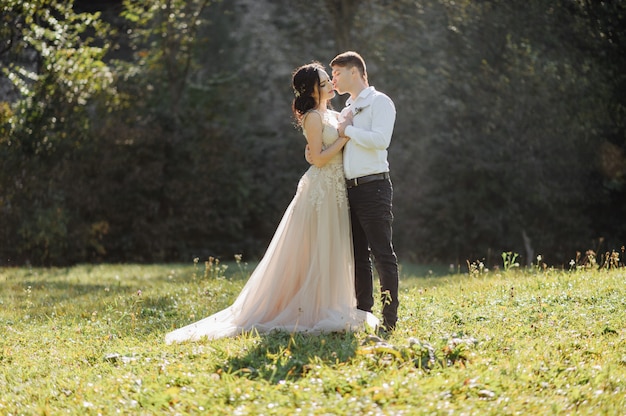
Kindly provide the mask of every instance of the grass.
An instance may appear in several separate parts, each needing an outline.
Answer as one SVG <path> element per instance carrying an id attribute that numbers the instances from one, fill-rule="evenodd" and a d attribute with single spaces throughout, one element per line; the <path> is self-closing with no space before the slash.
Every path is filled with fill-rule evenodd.
<path id="1" fill-rule="evenodd" d="M 419 415 L 460 414 L 473 415 L 542 414 L 623 415 L 626 403 L 626 269 L 581 268 L 574 271 L 521 269 L 435 276 L 426 269 L 403 266 L 399 329 L 382 343 L 365 332 L 316 336 L 281 333 L 266 335 L 249 334 L 235 338 L 167 346 L 163 341 L 165 332 L 227 307 L 242 287 L 249 272 L 241 263 L 221 264 L 214 262 L 191 265 L 85 265 L 62 269 L 0 268 L 0 415 L 189 414 Z"/>

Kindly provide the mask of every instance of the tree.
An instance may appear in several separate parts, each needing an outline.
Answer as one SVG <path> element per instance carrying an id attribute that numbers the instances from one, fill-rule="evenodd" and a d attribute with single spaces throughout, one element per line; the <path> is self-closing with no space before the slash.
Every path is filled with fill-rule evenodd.
<path id="1" fill-rule="evenodd" d="M 576 9 L 580 20 L 588 23 L 583 27 L 587 36 L 579 38 L 580 46 L 587 54 L 596 57 L 597 67 L 605 73 L 608 82 L 595 84 L 594 89 L 602 90 L 608 99 L 596 103 L 597 107 L 604 109 L 606 116 L 599 119 L 596 127 L 603 140 L 596 151 L 597 172 L 605 197 L 601 203 L 594 204 L 588 212 L 597 219 L 594 223 L 597 235 L 603 238 L 606 250 L 618 249 L 626 240 L 626 223 L 620 219 L 626 218 L 626 4 L 622 1 L 603 1 L 599 2 L 587 0 L 582 2 L 580 8 Z"/>
<path id="2" fill-rule="evenodd" d="M 584 38 L 587 25 L 569 6 L 571 2 L 545 4 L 539 1 L 522 4 L 495 0 L 487 2 L 458 2 L 447 5 L 449 53 L 446 90 L 441 98 L 446 104 L 445 115 L 422 148 L 429 156 L 420 163 L 418 202 L 411 209 L 415 246 L 421 245 L 421 255 L 462 263 L 467 259 L 488 258 L 491 253 L 497 260 L 499 252 L 512 250 L 522 254 L 527 262 L 534 261 L 534 255 L 541 254 L 555 262 L 566 262 L 581 245 L 590 244 L 593 237 L 593 224 L 589 212 L 593 201 L 602 201 L 594 176 L 593 154 L 599 140 L 595 130 L 607 114 L 601 104 L 607 100 L 606 91 L 596 85 L 608 85 L 606 74 L 601 71 L 592 71 L 598 60 L 578 48 L 577 41 Z"/>
<path id="3" fill-rule="evenodd" d="M 228 247 L 229 255 L 241 248 L 232 248 L 233 241 L 248 245 L 243 224 L 254 206 L 246 205 L 245 196 L 249 191 L 250 182 L 247 178 L 245 146 L 233 132 L 234 127 L 227 115 L 240 109 L 232 107 L 236 101 L 230 98 L 238 84 L 237 74 L 224 74 L 221 62 L 229 69 L 238 59 L 227 54 L 213 55 L 229 49 L 229 39 L 224 37 L 224 31 L 232 21 L 231 5 L 225 2 L 152 0 L 148 2 L 125 1 L 123 15 L 133 56 L 114 61 L 120 77 L 117 87 L 127 104 L 123 111 L 114 112 L 101 122 L 97 132 L 107 163 L 97 180 L 108 185 L 108 190 L 98 193 L 97 199 L 104 202 L 96 210 L 94 215 L 107 221 L 109 231 L 104 241 L 108 259 L 143 261 L 190 260 L 196 256 L 219 255 Z M 115 205 L 106 201 L 106 195 L 115 185 L 118 198 Z"/>
<path id="4" fill-rule="evenodd" d="M 97 44 L 96 39 L 104 39 L 109 28 L 98 20 L 98 14 L 76 14 L 72 8 L 72 2 L 52 1 L 24 1 L 8 0 L 3 3 L 1 18 L 2 22 L 0 56 L 3 65 L 2 76 L 13 84 L 13 100 L 2 105 L 6 108 L 0 143 L 1 158 L 4 164 L 0 178 L 0 209 L 2 213 L 0 225 L 5 237 L 0 251 L 3 260 L 45 263 L 61 258 L 71 249 L 69 241 L 73 213 L 67 204 L 68 188 L 59 180 L 76 150 L 85 143 L 89 122 L 89 105 L 94 98 L 104 94 L 114 96 L 112 72 L 103 60 L 108 47 L 106 42 Z"/>
<path id="5" fill-rule="evenodd" d="M 501 251 L 515 251 L 531 262 L 537 253 L 552 263 L 563 262 L 601 237 L 609 249 L 626 239 L 625 210 L 626 136 L 624 132 L 625 15 L 623 2 L 466 0 L 326 1 L 321 5 L 284 0 L 192 1 L 173 0 L 125 1 L 123 17 L 110 19 L 120 30 L 115 36 L 98 14 L 75 13 L 67 2 L 6 0 L 1 6 L 0 49 L 2 102 L 0 106 L 0 251 L 3 261 L 63 264 L 81 261 L 170 261 L 243 252 L 250 257 L 261 254 L 307 165 L 303 158 L 304 140 L 290 116 L 290 74 L 294 67 L 314 59 L 326 62 L 345 49 L 358 50 L 367 60 L 370 82 L 395 100 L 398 114 L 389 156 L 395 190 L 395 241 L 400 257 L 417 261 L 459 262 L 492 256 L 496 262 Z"/>
<path id="6" fill-rule="evenodd" d="M 358 8 L 364 6 L 365 2 L 357 0 L 325 0 L 326 8 L 332 19 L 334 37 L 337 51 L 341 52 L 353 49 L 353 45 L 355 44 L 352 39 L 352 31 L 355 18 Z"/>

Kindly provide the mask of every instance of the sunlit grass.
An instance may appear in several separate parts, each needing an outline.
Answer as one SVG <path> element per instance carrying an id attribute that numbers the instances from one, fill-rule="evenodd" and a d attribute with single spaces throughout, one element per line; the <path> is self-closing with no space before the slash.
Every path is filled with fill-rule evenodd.
<path id="1" fill-rule="evenodd" d="M 402 267 L 400 320 L 398 330 L 382 343 L 364 332 L 318 336 L 278 333 L 261 336 L 254 334 L 208 342 L 164 345 L 164 333 L 224 308 L 235 299 L 252 268 L 233 261 L 226 264 L 198 262 L 190 265 L 86 265 L 60 269 L 0 268 L 0 414 L 385 414 L 622 414 L 626 404 L 626 269 L 585 268 L 569 271 L 533 268 L 443 275 L 410 265 Z"/>

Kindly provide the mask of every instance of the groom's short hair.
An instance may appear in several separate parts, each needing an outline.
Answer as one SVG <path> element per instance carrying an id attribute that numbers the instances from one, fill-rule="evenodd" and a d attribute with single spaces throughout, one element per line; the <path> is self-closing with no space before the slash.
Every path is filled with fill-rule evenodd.
<path id="1" fill-rule="evenodd" d="M 330 63 L 331 67 L 335 66 L 346 67 L 350 68 L 355 66 L 359 71 L 360 75 L 365 78 L 367 78 L 367 74 L 365 62 L 361 55 L 356 52 L 352 51 L 348 51 L 340 54 L 335 57 Z"/>

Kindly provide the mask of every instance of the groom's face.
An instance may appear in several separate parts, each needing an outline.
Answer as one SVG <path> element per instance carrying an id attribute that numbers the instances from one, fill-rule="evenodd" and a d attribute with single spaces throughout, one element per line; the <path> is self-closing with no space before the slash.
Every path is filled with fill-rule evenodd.
<path id="1" fill-rule="evenodd" d="M 339 94 L 343 94 L 349 91 L 352 77 L 350 68 L 343 66 L 332 66 L 332 82 L 335 89 Z"/>

